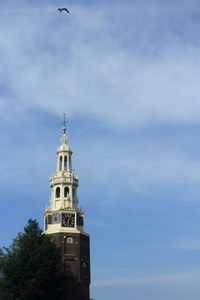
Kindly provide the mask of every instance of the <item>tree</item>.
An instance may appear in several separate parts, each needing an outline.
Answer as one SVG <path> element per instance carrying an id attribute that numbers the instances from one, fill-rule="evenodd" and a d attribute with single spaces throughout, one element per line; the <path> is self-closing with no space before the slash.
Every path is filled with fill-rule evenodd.
<path id="1" fill-rule="evenodd" d="M 59 249 L 57 249 L 55 244 L 51 240 L 49 236 L 42 233 L 42 231 L 35 220 L 30 219 L 24 229 L 24 233 L 19 233 L 9 248 L 0 249 L 0 300 L 39 300 L 64 299 L 64 295 L 66 292 L 64 288 L 67 279 L 61 259 L 61 255 Z"/>

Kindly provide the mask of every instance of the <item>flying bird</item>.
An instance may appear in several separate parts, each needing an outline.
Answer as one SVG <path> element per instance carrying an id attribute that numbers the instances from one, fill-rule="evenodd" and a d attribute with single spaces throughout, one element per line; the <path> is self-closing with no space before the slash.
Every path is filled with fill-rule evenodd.
<path id="1" fill-rule="evenodd" d="M 62 11 L 66 11 L 68 14 L 69 12 L 70 11 L 66 8 L 58 8 L 58 10 L 61 14 Z"/>

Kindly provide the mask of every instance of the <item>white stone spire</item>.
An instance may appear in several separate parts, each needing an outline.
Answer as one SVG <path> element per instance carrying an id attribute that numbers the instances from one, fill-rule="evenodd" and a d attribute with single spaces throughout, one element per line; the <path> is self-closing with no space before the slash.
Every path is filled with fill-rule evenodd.
<path id="1" fill-rule="evenodd" d="M 61 138 L 61 143 L 57 150 L 57 162 L 56 171 L 52 177 L 51 175 L 50 182 L 51 193 L 50 200 L 50 206 L 46 209 L 45 215 L 52 214 L 52 217 L 56 213 L 62 216 L 64 212 L 73 213 L 76 222 L 75 223 L 73 230 L 78 229 L 83 231 L 83 226 L 78 224 L 78 218 L 83 220 L 84 213 L 78 208 L 78 204 L 77 189 L 79 184 L 78 181 L 78 176 L 75 175 L 72 168 L 72 151 L 68 144 L 68 138 L 66 134 L 66 129 L 67 131 L 66 125 L 65 114 L 64 116 L 64 121 L 63 134 Z M 55 226 L 48 225 L 48 230 L 55 228 Z M 64 230 L 61 225 L 61 230 Z M 56 224 L 56 228 L 58 227 Z"/>

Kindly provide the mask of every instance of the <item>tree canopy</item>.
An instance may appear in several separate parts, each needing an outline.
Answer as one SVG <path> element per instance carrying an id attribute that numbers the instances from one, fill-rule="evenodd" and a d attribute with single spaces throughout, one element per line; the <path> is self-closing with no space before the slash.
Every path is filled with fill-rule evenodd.
<path id="1" fill-rule="evenodd" d="M 24 228 L 24 232 L 18 234 L 9 248 L 0 249 L 0 300 L 39 300 L 64 299 L 65 290 L 63 285 L 66 285 L 66 276 L 62 262 L 60 251 L 52 241 L 48 235 L 43 234 L 36 220 L 29 219 L 28 223 Z"/>

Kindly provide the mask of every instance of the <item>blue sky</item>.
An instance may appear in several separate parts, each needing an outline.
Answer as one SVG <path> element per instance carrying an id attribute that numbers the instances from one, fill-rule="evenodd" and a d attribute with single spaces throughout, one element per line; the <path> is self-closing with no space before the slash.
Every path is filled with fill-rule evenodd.
<path id="1" fill-rule="evenodd" d="M 1 145 L 0 149 L 1 181 L 0 197 L 1 217 L 0 246 L 8 246 L 30 217 L 35 218 L 43 225 L 43 211 L 49 199 L 49 177 L 56 169 L 56 149 L 59 144 L 62 114 L 67 113 L 70 144 L 74 152 L 73 163 L 80 180 L 79 195 L 80 204 L 85 211 L 86 230 L 91 236 L 92 285 L 91 294 L 95 300 L 199 300 L 200 288 L 200 131 L 200 11 L 198 1 L 151 1 L 59 1 L 17 1 L 10 0 L 0 2 L 0 127 Z M 57 6 L 67 6 L 71 14 L 58 14 Z"/>

